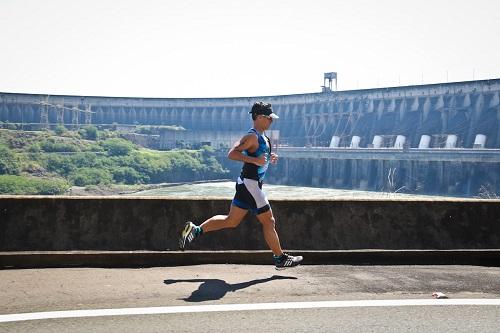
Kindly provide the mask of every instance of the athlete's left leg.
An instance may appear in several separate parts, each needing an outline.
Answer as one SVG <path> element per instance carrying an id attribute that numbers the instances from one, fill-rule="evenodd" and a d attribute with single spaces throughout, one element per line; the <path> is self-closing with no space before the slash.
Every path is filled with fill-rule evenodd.
<path id="1" fill-rule="evenodd" d="M 208 219 L 199 226 L 195 225 L 193 222 L 189 221 L 186 222 L 181 232 L 179 239 L 179 250 L 184 251 L 187 244 L 191 243 L 192 241 L 203 233 L 227 228 L 234 228 L 239 225 L 239 224 L 247 213 L 247 210 L 238 207 L 232 204 L 228 215 L 217 215 L 212 217 Z"/>
<path id="2" fill-rule="evenodd" d="M 203 233 L 214 231 L 226 228 L 233 228 L 237 227 L 245 216 L 247 214 L 248 210 L 240 208 L 232 204 L 228 215 L 217 215 L 210 218 L 204 222 L 199 226 L 203 229 Z"/>

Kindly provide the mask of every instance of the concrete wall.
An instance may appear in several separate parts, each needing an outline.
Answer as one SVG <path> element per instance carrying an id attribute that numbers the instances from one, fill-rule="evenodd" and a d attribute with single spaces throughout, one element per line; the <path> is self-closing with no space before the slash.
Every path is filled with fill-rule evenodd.
<path id="1" fill-rule="evenodd" d="M 457 200 L 448 201 L 437 200 L 419 201 L 388 200 L 382 201 L 351 200 L 327 201 L 271 201 L 277 220 L 277 228 L 284 248 L 307 250 L 378 249 L 477 249 L 500 248 L 500 200 Z M 227 212 L 230 202 L 226 200 L 209 199 L 201 200 L 183 200 L 158 198 L 48 197 L 0 197 L 0 251 L 97 250 L 177 250 L 178 232 L 184 221 L 190 219 L 198 223 L 213 215 Z M 266 249 L 259 223 L 252 217 L 248 217 L 238 228 L 205 235 L 192 246 L 192 250 L 237 250 Z"/>

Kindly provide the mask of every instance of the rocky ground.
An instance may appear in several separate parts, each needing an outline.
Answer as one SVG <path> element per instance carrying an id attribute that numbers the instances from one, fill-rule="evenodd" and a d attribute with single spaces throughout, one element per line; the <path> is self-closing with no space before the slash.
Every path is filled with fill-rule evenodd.
<path id="1" fill-rule="evenodd" d="M 76 196 L 101 196 L 124 195 L 131 194 L 142 191 L 159 189 L 169 187 L 184 185 L 202 184 L 209 183 L 221 183 L 229 181 L 228 179 L 217 179 L 219 180 L 214 180 L 194 181 L 190 182 L 168 183 L 152 184 L 130 185 L 117 185 L 95 186 L 84 187 L 72 186 L 65 195 Z"/>
<path id="2" fill-rule="evenodd" d="M 76 196 L 105 196 L 120 195 L 129 194 L 148 189 L 151 187 L 147 185 L 135 185 L 133 186 L 118 186 L 94 187 L 96 186 L 90 187 L 81 187 L 75 186 L 71 187 L 65 195 Z"/>

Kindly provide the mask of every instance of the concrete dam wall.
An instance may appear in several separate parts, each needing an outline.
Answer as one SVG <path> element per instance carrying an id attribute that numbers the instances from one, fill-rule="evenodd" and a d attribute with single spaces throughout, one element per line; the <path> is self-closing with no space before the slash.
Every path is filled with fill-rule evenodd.
<path id="1" fill-rule="evenodd" d="M 261 100 L 272 103 L 275 111 L 281 117 L 272 128 L 280 131 L 280 143 L 289 146 L 328 146 L 332 144 L 341 147 L 380 147 L 397 145 L 412 147 L 456 147 L 471 148 L 475 145 L 484 148 L 500 148 L 500 79 L 346 91 L 331 91 L 294 95 L 223 98 L 132 98 L 76 96 L 57 96 L 26 94 L 0 93 L 0 121 L 13 123 L 36 124 L 44 126 L 51 124 L 63 124 L 74 126 L 85 124 L 179 125 L 190 131 L 245 131 L 250 122 L 248 112 L 254 101 Z"/>
<path id="2" fill-rule="evenodd" d="M 275 201 L 271 202 L 277 221 L 277 228 L 284 248 L 306 250 L 399 249 L 489 249 L 500 248 L 500 200 L 458 200 L 367 200 Z M 195 200 L 181 200 L 154 198 L 56 197 L 4 197 L 0 197 L 0 251 L 111 250 L 152 250 L 156 251 L 177 250 L 178 235 L 184 221 L 189 220 L 199 223 L 216 214 L 225 213 L 229 207 L 230 201 L 217 199 Z M 263 240 L 260 224 L 253 216 L 248 216 L 239 227 L 205 235 L 189 248 L 196 250 L 249 250 L 268 249 Z"/>
<path id="3" fill-rule="evenodd" d="M 320 93 L 259 97 L 211 98 L 136 98 L 73 96 L 56 96 L 25 94 L 0 93 L 0 121 L 38 127 L 60 124 L 79 127 L 83 124 L 134 126 L 139 125 L 180 125 L 186 131 L 176 132 L 164 130 L 155 139 L 155 148 L 168 149 L 193 145 L 198 141 L 218 148 L 231 146 L 240 133 L 244 133 L 250 125 L 249 110 L 254 101 L 261 100 L 272 103 L 275 111 L 281 117 L 273 126 L 273 145 L 280 150 L 281 162 L 267 180 L 276 184 L 319 186 L 338 188 L 428 194 L 435 194 L 496 197 L 500 194 L 500 79 L 347 91 L 327 91 Z M 304 158 L 299 150 L 286 150 L 290 147 L 304 147 L 317 154 Z M 332 156 L 325 156 L 313 148 L 329 148 Z M 485 150 L 497 158 L 484 158 Z"/>

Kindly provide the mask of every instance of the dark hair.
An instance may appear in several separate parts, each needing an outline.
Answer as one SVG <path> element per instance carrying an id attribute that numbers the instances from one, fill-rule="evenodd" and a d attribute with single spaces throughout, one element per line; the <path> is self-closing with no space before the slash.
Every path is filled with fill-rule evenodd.
<path id="1" fill-rule="evenodd" d="M 257 116 L 260 115 L 268 115 L 272 113 L 272 107 L 270 103 L 265 103 L 261 101 L 254 103 L 250 112 L 252 115 L 252 120 L 256 120 Z"/>

